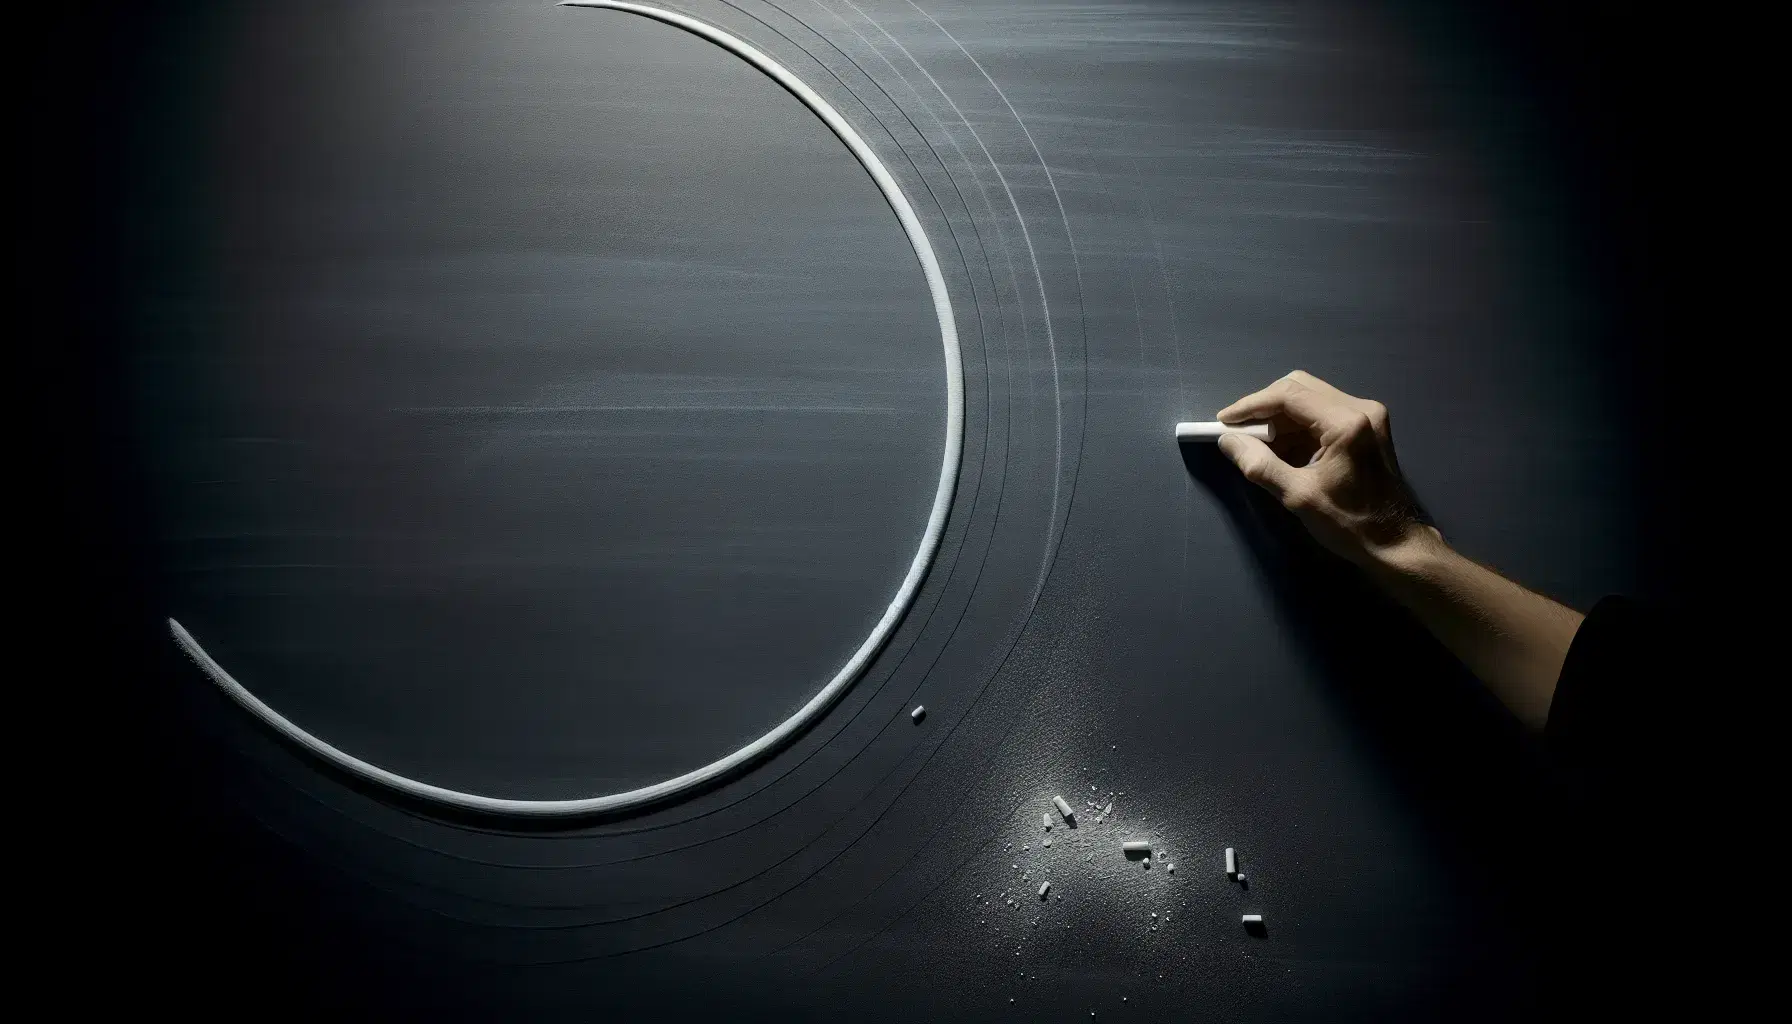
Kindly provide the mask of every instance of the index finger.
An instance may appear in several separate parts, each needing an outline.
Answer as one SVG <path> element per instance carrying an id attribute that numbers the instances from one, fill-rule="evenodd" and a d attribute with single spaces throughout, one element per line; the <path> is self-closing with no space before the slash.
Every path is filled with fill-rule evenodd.
<path id="1" fill-rule="evenodd" d="M 1268 419 L 1280 415 L 1305 428 L 1321 431 L 1341 425 L 1350 410 L 1338 400 L 1320 393 L 1289 377 L 1284 377 L 1266 388 L 1240 399 L 1219 412 L 1216 418 L 1227 423 Z"/>

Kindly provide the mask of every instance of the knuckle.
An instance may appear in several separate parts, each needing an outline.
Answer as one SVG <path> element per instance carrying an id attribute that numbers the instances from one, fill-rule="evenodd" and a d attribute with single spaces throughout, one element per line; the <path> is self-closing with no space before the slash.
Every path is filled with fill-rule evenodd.
<path id="1" fill-rule="evenodd" d="M 1365 403 L 1365 413 L 1369 419 L 1371 424 L 1379 430 L 1385 429 L 1389 422 L 1389 412 L 1386 406 L 1378 401 L 1370 400 Z"/>
<path id="2" fill-rule="evenodd" d="M 1283 505 L 1291 511 L 1299 512 L 1315 510 L 1320 505 L 1320 493 L 1317 487 L 1307 483 L 1298 483 L 1288 487 L 1282 497 Z"/>

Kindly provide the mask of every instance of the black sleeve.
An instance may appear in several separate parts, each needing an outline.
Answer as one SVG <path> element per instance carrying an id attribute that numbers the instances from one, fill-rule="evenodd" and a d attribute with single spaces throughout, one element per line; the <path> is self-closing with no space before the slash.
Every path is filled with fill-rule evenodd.
<path id="1" fill-rule="evenodd" d="M 1638 984 L 1637 978 L 1699 977 L 1664 956 L 1660 936 L 1683 926 L 1681 907 L 1655 895 L 1669 891 L 1671 873 L 1659 851 L 1665 838 L 1684 834 L 1698 795 L 1687 790 L 1706 763 L 1698 744 L 1700 705 L 1734 698 L 1710 672 L 1685 673 L 1708 631 L 1693 626 L 1684 610 L 1607 596 L 1590 610 L 1572 642 L 1556 686 L 1543 736 L 1553 793 L 1542 857 L 1570 864 L 1597 865 L 1571 888 L 1576 912 L 1600 925 L 1592 932 L 1563 922 L 1554 913 L 1553 898 L 1567 890 L 1552 888 L 1537 907 L 1542 923 L 1536 933 L 1547 966 L 1549 1019 L 1600 1020 L 1652 1001 L 1677 1000 L 1673 982 Z"/>
<path id="2" fill-rule="evenodd" d="M 1690 737 L 1672 721 L 1664 694 L 1679 669 L 1681 645 L 1671 618 L 1627 598 L 1612 596 L 1600 600 L 1585 618 L 1572 643 L 1556 686 L 1545 729 L 1545 744 L 1551 760 L 1578 796 L 1605 802 L 1620 800 L 1674 761 L 1681 750 L 1690 748 Z"/>

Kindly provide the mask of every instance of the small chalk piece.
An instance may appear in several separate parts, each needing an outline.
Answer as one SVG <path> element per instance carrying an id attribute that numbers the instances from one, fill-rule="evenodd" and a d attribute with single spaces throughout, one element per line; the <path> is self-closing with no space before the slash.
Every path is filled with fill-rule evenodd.
<path id="1" fill-rule="evenodd" d="M 918 723 L 926 716 L 926 710 L 924 706 L 917 705 L 911 713 L 912 720 Z"/>
<path id="2" fill-rule="evenodd" d="M 1150 841 L 1134 840 L 1122 842 L 1122 848 L 1123 852 L 1129 854 L 1141 853 L 1150 854 L 1152 847 Z"/>
<path id="3" fill-rule="evenodd" d="M 1061 815 L 1067 822 L 1074 818 L 1074 811 L 1065 799 L 1060 795 L 1053 797 L 1053 802 Z"/>
<path id="4" fill-rule="evenodd" d="M 1175 873 L 1175 864 L 1173 863 L 1169 863 L 1166 869 L 1169 873 Z"/>
<path id="5" fill-rule="evenodd" d="M 1049 817 L 1049 813 L 1042 813 L 1042 823 L 1045 831 L 1050 831 L 1052 827 L 1052 824 Z"/>
<path id="6" fill-rule="evenodd" d="M 1242 923 L 1246 925 L 1263 925 L 1263 917 L 1259 914 L 1246 914 L 1242 916 Z"/>
<path id="7" fill-rule="evenodd" d="M 1238 873 L 1237 869 L 1235 848 L 1225 848 L 1225 873 L 1229 876 L 1234 876 Z"/>
<path id="8" fill-rule="evenodd" d="M 1040 886 L 1038 894 L 1040 899 L 1045 899 L 1050 889 L 1051 885 L 1050 881 L 1044 881 Z"/>
<path id="9" fill-rule="evenodd" d="M 1216 441 L 1222 436 L 1235 433 L 1249 435 L 1265 441 L 1274 441 L 1275 431 L 1272 423 L 1233 425 L 1212 421 L 1206 422 L 1183 422 L 1176 424 L 1175 434 L 1178 441 Z"/>

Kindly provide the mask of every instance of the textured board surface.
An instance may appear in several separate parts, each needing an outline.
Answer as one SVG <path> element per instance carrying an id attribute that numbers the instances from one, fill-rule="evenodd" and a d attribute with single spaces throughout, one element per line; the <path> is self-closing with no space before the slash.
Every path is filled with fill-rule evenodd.
<path id="1" fill-rule="evenodd" d="M 936 241 L 958 311 L 967 387 L 965 459 L 943 547 L 915 607 L 858 687 L 793 746 L 727 785 L 644 815 L 546 831 L 438 817 L 355 788 L 270 738 L 170 653 L 175 737 L 198 766 L 179 785 L 242 869 L 217 885 L 305 950 L 292 976 L 349 1000 L 491 1017 L 729 1013 L 746 1017 L 1286 1020 L 1505 1019 L 1532 999 L 1537 959 L 1503 872 L 1529 834 L 1509 780 L 1523 774 L 1523 743 L 1446 660 L 1298 540 L 1207 452 L 1181 452 L 1170 432 L 1297 366 L 1392 407 L 1402 463 L 1445 533 L 1465 551 L 1575 605 L 1641 584 L 1638 466 L 1623 456 L 1625 398 L 1601 368 L 1605 299 L 1552 189 L 1532 111 L 1492 73 L 1461 71 L 1425 21 L 1382 5 L 693 0 L 674 6 L 748 38 L 828 97 L 888 162 Z M 170 22 L 144 69 L 128 151 L 132 455 L 150 494 L 157 601 L 267 701 L 358 755 L 446 783 L 543 798 L 656 780 L 749 740 L 814 691 L 887 604 L 925 522 L 944 423 L 939 337 L 914 256 L 872 183 L 824 127 L 772 83 L 702 40 L 618 12 L 456 2 L 256 4 Z M 1178 871 L 1123 858 L 1123 839 L 1149 840 Z M 1080 810 L 1078 828 L 1041 829 L 1056 793 Z M 1237 847 L 1247 887 L 1222 877 L 1224 847 Z"/>
<path id="2" fill-rule="evenodd" d="M 250 16 L 226 95 L 219 184 L 196 212 L 216 229 L 186 290 L 166 299 L 198 314 L 147 356 L 156 463 L 169 471 L 169 562 L 178 583 L 172 613 L 263 700 L 326 741 L 408 776 L 508 797 L 566 798 L 648 785 L 715 760 L 765 733 L 819 690 L 871 630 L 911 562 L 933 496 L 946 403 L 939 334 L 913 252 L 868 176 L 820 121 L 766 77 L 713 43 L 637 17 L 561 12 L 562 26 L 534 19 L 480 23 L 485 53 L 513 55 L 501 72 L 463 76 L 467 58 L 433 53 L 396 66 L 374 41 L 391 35 L 423 49 L 442 31 L 398 9 L 314 13 L 277 33 Z M 289 49 L 292 33 L 330 29 L 348 44 L 328 63 Z"/>

